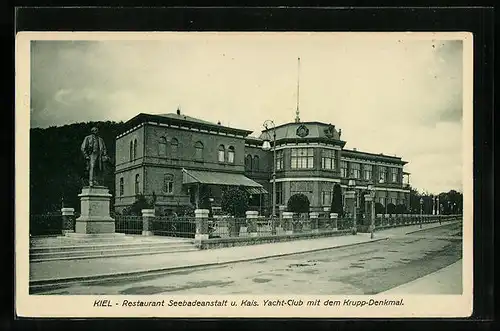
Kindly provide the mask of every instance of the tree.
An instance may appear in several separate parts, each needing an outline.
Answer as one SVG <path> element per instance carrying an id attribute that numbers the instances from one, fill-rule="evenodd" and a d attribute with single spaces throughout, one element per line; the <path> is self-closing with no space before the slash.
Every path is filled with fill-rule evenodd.
<path id="1" fill-rule="evenodd" d="M 331 209 L 331 213 L 337 213 L 339 217 L 343 217 L 343 203 L 341 186 L 339 184 L 335 184 L 333 188 L 333 194 L 331 206 L 330 211 Z"/>
<path id="2" fill-rule="evenodd" d="M 242 188 L 238 187 L 230 187 L 230 188 L 223 190 L 221 198 L 221 210 L 232 215 L 236 217 L 245 217 L 245 214 L 248 209 L 249 199 L 249 195 L 247 191 Z"/>
<path id="3" fill-rule="evenodd" d="M 299 193 L 297 194 L 292 195 L 288 201 L 287 206 L 288 211 L 295 213 L 308 213 L 310 209 L 310 204 L 309 200 L 306 195 Z"/>

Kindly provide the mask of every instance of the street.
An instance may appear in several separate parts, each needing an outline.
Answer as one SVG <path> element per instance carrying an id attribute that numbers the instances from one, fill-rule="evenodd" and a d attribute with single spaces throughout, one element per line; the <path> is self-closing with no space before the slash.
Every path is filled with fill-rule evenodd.
<path id="1" fill-rule="evenodd" d="M 200 270 L 190 270 L 173 273 L 146 280 L 123 280 L 107 281 L 90 285 L 77 285 L 44 292 L 39 294 L 75 295 L 79 294 L 140 295 L 165 294 L 193 294 L 214 295 L 239 294 L 376 294 L 425 276 L 459 261 L 462 257 L 461 223 L 455 223 L 438 228 L 425 230 L 408 235 L 395 237 L 373 243 L 265 259 L 256 261 L 235 263 L 207 268 Z M 461 277 L 449 281 L 462 284 Z"/>

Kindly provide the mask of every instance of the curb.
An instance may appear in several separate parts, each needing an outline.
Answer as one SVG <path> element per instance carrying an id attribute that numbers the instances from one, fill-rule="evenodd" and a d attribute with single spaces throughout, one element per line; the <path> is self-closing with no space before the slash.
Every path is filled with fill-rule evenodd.
<path id="1" fill-rule="evenodd" d="M 424 228 L 408 232 L 405 233 L 405 235 L 411 234 L 423 231 L 427 231 L 432 229 L 441 227 L 451 225 L 455 223 L 461 222 L 458 220 L 454 220 L 456 221 L 451 221 L 448 223 L 438 225 L 440 226 L 435 226 L 431 228 L 428 228 L 424 229 Z"/>
<path id="2" fill-rule="evenodd" d="M 79 284 L 85 283 L 86 284 L 111 280 L 126 280 L 130 278 L 143 277 L 155 277 L 166 274 L 189 270 L 193 270 L 216 266 L 222 266 L 235 263 L 255 261 L 271 258 L 281 257 L 314 252 L 333 249 L 347 247 L 372 243 L 388 239 L 390 237 L 382 237 L 361 242 L 343 245 L 331 247 L 318 248 L 299 252 L 282 253 L 264 256 L 246 258 L 242 259 L 225 261 L 183 266 L 170 267 L 155 269 L 133 271 L 108 274 L 104 274 L 84 276 L 61 278 L 42 279 L 30 281 L 29 284 L 30 294 L 37 294 L 35 293 L 30 293 L 34 290 L 40 291 L 54 289 L 78 283 Z"/>

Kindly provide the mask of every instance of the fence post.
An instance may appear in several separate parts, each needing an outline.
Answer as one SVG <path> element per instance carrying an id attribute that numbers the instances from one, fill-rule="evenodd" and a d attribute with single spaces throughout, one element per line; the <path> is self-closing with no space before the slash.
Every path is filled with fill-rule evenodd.
<path id="1" fill-rule="evenodd" d="M 152 222 L 155 216 L 155 210 L 153 209 L 143 209 L 141 210 L 142 214 L 142 235 L 145 236 L 151 236 L 153 235 L 152 228 Z"/>
<path id="2" fill-rule="evenodd" d="M 74 223 L 74 208 L 63 208 L 61 209 L 62 221 L 62 234 L 64 235 L 67 233 L 73 233 L 75 232 Z"/>
<path id="3" fill-rule="evenodd" d="M 284 221 L 285 233 L 285 234 L 290 235 L 288 234 L 293 234 L 293 223 L 292 225 L 293 217 L 293 212 L 283 212 L 282 215 Z"/>
<path id="4" fill-rule="evenodd" d="M 330 217 L 332 225 L 333 231 L 337 231 L 338 229 L 338 213 L 330 213 Z"/>
<path id="5" fill-rule="evenodd" d="M 318 223 L 319 213 L 317 212 L 310 212 L 309 215 L 309 219 L 312 233 L 317 233 L 319 232 L 319 228 Z"/>
<path id="6" fill-rule="evenodd" d="M 195 240 L 199 241 L 208 239 L 209 238 L 208 229 L 208 220 L 209 210 L 207 209 L 196 209 L 195 212 L 196 227 Z"/>
<path id="7" fill-rule="evenodd" d="M 247 231 L 251 237 L 255 237 L 258 235 L 257 230 L 257 225 L 258 211 L 246 211 L 247 227 Z"/>

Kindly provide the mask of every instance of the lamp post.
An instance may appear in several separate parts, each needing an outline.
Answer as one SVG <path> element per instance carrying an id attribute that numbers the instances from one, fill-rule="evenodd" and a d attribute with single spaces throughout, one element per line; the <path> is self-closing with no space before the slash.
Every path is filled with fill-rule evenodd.
<path id="1" fill-rule="evenodd" d="M 357 233 L 357 229 L 356 212 L 356 197 L 355 186 L 356 184 L 354 179 L 349 179 L 348 184 L 348 186 L 350 190 L 350 196 L 353 200 L 352 204 L 353 206 L 352 216 L 353 218 L 353 224 L 352 233 L 355 234 Z"/>
<path id="2" fill-rule="evenodd" d="M 367 190 L 369 191 L 370 201 L 370 219 L 371 217 L 370 224 L 370 236 L 372 240 L 374 238 L 375 220 L 375 212 L 374 203 L 375 195 L 375 191 L 374 187 L 372 183 L 367 184 Z"/>
<path id="3" fill-rule="evenodd" d="M 387 211 L 388 199 L 388 190 L 386 187 L 385 192 L 385 200 L 384 198 L 385 204 L 385 215 L 387 215 Z M 383 179 L 379 179 L 379 184 L 383 184 L 384 182 L 384 180 Z"/>
<path id="4" fill-rule="evenodd" d="M 420 201 L 420 228 L 422 228 L 422 224 L 423 218 L 422 220 L 423 206 L 423 199 L 421 196 Z"/>
<path id="5" fill-rule="evenodd" d="M 272 133 L 273 145 L 272 144 L 273 152 L 273 162 L 272 183 L 272 217 L 274 220 L 276 213 L 275 215 L 276 203 L 276 134 L 275 125 L 272 120 L 266 120 L 263 124 L 267 134 L 269 137 L 269 130 L 272 129 Z M 268 152 L 271 148 L 270 140 L 266 138 L 263 142 L 262 149 Z"/>

